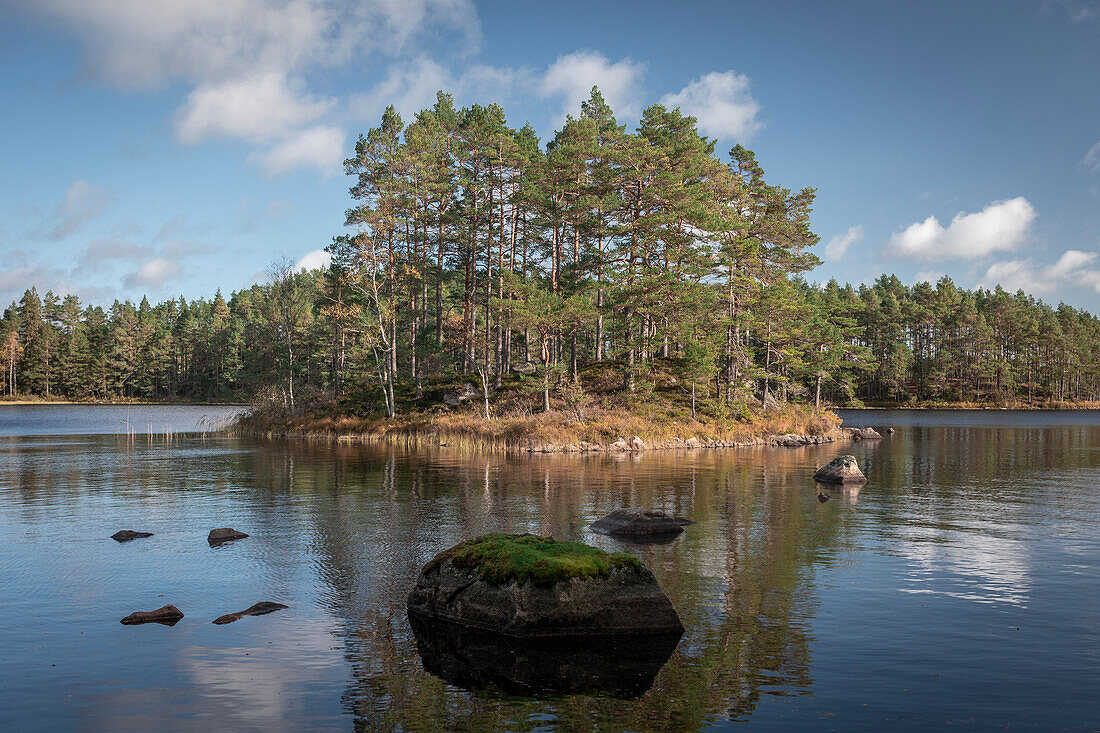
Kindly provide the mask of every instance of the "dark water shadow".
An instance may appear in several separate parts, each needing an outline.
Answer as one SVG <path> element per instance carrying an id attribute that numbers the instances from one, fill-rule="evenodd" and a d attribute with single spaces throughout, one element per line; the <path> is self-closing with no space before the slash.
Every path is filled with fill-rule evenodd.
<path id="1" fill-rule="evenodd" d="M 412 615 L 409 619 L 419 655 L 426 670 L 449 684 L 469 690 L 491 689 L 512 695 L 531 696 L 550 694 L 597 694 L 629 699 L 640 697 L 652 687 L 654 680 L 677 646 L 680 634 L 596 640 L 516 640 L 451 624 L 425 620 Z"/>

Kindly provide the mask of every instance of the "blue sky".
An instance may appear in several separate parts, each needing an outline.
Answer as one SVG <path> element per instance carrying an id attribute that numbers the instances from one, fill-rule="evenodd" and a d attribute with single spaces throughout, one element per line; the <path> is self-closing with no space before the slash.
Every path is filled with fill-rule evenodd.
<path id="1" fill-rule="evenodd" d="M 681 105 L 726 152 L 737 141 L 755 149 L 771 181 L 819 190 L 813 224 L 825 263 L 809 277 L 860 283 L 892 271 L 908 282 L 948 274 L 964 287 L 1001 285 L 1100 312 L 1100 3 L 1095 0 L 968 2 L 662 2 L 538 4 L 452 0 L 0 0 L 0 135 L 5 149 L 0 174 L 0 303 L 7 303 L 32 284 L 107 305 L 115 298 L 195 297 L 249 286 L 281 255 L 309 263 L 341 228 L 349 184 L 339 163 L 389 102 L 407 116 L 431 102 L 438 87 L 454 92 L 459 103 L 500 101 L 517 127 L 529 119 L 545 139 L 598 83 L 622 120 L 631 124 L 651 101 Z"/>

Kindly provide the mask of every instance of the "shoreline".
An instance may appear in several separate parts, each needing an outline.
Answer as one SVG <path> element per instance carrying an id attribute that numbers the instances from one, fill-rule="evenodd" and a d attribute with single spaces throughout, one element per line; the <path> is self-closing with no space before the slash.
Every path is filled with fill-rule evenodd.
<path id="1" fill-rule="evenodd" d="M 144 401 L 79 401 L 57 400 L 27 400 L 23 399 L 11 400 L 0 398 L 0 407 L 9 405 L 14 406 L 77 406 L 100 407 L 125 406 L 127 407 L 144 406 L 223 407 L 248 407 L 250 403 L 242 402 L 220 402 L 160 401 L 156 402 Z"/>
<path id="2" fill-rule="evenodd" d="M 643 415 L 620 409 L 591 411 L 582 422 L 563 412 L 520 414 L 486 419 L 468 412 L 402 415 L 392 419 L 326 414 L 288 416 L 284 414 L 254 413 L 241 416 L 227 428 L 228 434 L 254 438 L 397 445 L 413 448 L 449 447 L 475 451 L 522 453 L 558 453 L 631 452 L 651 450 L 686 450 L 777 445 L 790 447 L 828 443 L 843 439 L 848 432 L 835 412 L 792 406 L 756 416 L 750 421 L 678 418 L 656 414 Z"/>

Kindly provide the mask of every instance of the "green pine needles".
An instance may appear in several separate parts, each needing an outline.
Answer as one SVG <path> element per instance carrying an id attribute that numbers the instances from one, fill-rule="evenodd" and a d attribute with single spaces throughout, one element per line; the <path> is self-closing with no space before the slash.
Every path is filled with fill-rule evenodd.
<path id="1" fill-rule="evenodd" d="M 429 564 L 429 568 L 436 567 L 448 559 L 458 568 L 479 568 L 480 579 L 495 585 L 502 585 L 514 580 L 518 585 L 530 582 L 546 587 L 571 578 L 607 577 L 615 567 L 644 569 L 643 563 L 634 556 L 624 553 L 608 553 L 600 549 L 580 542 L 564 541 L 528 534 L 515 535 L 502 533 L 492 533 L 468 540 L 440 554 Z"/>

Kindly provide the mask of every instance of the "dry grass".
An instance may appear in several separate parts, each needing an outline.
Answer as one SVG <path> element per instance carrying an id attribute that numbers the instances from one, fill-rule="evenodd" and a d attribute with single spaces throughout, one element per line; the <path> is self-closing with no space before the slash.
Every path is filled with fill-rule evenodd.
<path id="1" fill-rule="evenodd" d="M 835 429 L 840 421 L 832 412 L 790 404 L 779 410 L 751 413 L 751 420 L 704 418 L 696 420 L 687 417 L 631 411 L 620 407 L 589 407 L 582 423 L 568 411 L 528 414 L 515 412 L 489 420 L 472 411 L 433 414 L 415 413 L 394 418 L 364 418 L 329 413 L 294 417 L 281 417 L 257 411 L 241 419 L 233 428 L 236 433 L 256 435 L 324 438 L 393 443 L 416 447 L 444 445 L 471 450 L 504 450 L 575 445 L 584 442 L 604 445 L 622 438 L 637 436 L 652 445 L 695 437 L 702 441 L 746 442 L 776 434 L 824 435 Z"/>

